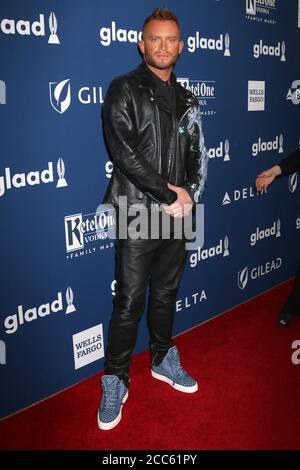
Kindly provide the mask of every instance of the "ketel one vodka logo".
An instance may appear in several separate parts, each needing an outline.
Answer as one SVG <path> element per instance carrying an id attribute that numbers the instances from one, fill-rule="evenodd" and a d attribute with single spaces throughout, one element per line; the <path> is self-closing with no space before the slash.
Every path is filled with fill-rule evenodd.
<path id="1" fill-rule="evenodd" d="M 31 171 L 27 173 L 18 173 L 12 174 L 11 168 L 5 168 L 4 172 L 4 176 L 0 176 L 0 197 L 4 195 L 7 190 L 18 189 L 22 188 L 28 185 L 33 186 L 43 184 L 54 183 L 54 178 L 53 163 L 48 161 L 48 165 L 47 169 L 40 171 Z M 60 157 L 57 163 L 57 168 L 58 180 L 56 186 L 58 188 L 64 187 L 68 186 L 67 182 L 65 178 L 65 166 L 63 161 Z"/>
<path id="2" fill-rule="evenodd" d="M 293 173 L 293 174 L 289 176 L 289 189 L 291 193 L 294 193 L 296 191 L 298 184 L 298 177 L 297 173 Z"/>
<path id="3" fill-rule="evenodd" d="M 250 269 L 248 266 L 242 270 L 238 272 L 238 285 L 241 290 L 245 289 L 246 285 L 247 285 L 249 280 L 255 280 L 271 273 L 272 271 L 280 269 L 282 265 L 282 258 L 278 258 L 275 259 L 259 266 L 254 267 Z"/>
<path id="4" fill-rule="evenodd" d="M 193 93 L 197 98 L 199 102 L 201 110 L 201 115 L 215 115 L 217 111 L 213 108 L 213 104 L 216 99 L 216 81 L 209 80 L 203 81 L 205 80 L 196 80 L 188 78 L 177 78 L 177 82 L 181 84 L 185 88 Z"/>
<path id="5" fill-rule="evenodd" d="M 68 254 L 66 258 L 70 259 L 87 254 L 92 254 L 96 252 L 96 247 L 92 244 L 101 241 L 107 242 L 110 239 L 114 239 L 115 219 L 115 211 L 111 209 L 107 209 L 88 214 L 84 214 L 80 213 L 72 215 L 66 216 L 64 220 L 65 231 L 66 250 Z M 109 247 L 113 246 L 113 242 L 109 243 Z M 84 248 L 89 244 L 88 250 Z"/>
<path id="6" fill-rule="evenodd" d="M 45 19 L 44 14 L 39 14 L 39 20 L 34 21 L 19 19 L 21 20 L 9 19 L 0 19 L 0 28 L 3 33 L 9 35 L 33 36 L 45 36 Z M 50 34 L 48 41 L 49 44 L 61 44 L 57 35 L 57 20 L 54 12 L 51 12 L 48 19 Z"/>
<path id="7" fill-rule="evenodd" d="M 66 305 L 64 308 L 63 301 L 63 296 L 62 292 L 57 292 L 57 297 L 53 300 L 46 303 L 42 304 L 37 307 L 32 307 L 25 309 L 23 305 L 18 305 L 18 312 L 15 314 L 7 316 L 4 321 L 5 332 L 8 334 L 12 334 L 16 332 L 20 326 L 38 319 L 46 317 L 53 313 L 57 313 L 65 310 L 65 313 L 68 314 L 76 311 L 73 301 L 74 301 L 73 291 L 72 291 L 71 287 L 68 287 L 65 294 L 66 300 Z"/>

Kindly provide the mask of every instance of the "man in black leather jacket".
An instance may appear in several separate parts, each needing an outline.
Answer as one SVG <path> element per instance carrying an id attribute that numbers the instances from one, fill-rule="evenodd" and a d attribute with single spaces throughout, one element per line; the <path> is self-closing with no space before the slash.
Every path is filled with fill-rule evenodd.
<path id="1" fill-rule="evenodd" d="M 290 174 L 295 172 L 300 171 L 300 149 L 299 149 L 290 155 L 282 160 L 279 164 L 272 167 L 258 175 L 256 181 L 256 185 L 257 189 L 261 190 L 265 189 L 274 181 L 277 176 Z M 279 326 L 288 327 L 290 324 L 294 315 L 300 312 L 300 267 L 299 265 L 295 278 L 294 287 L 278 316 L 277 321 Z"/>
<path id="2" fill-rule="evenodd" d="M 183 48 L 177 17 L 167 9 L 157 9 L 144 21 L 143 38 L 139 43 L 140 50 L 144 57 L 144 62 L 137 69 L 112 81 L 106 96 L 102 113 L 105 139 L 114 168 L 111 180 L 103 201 L 112 204 L 117 210 L 117 214 L 128 211 L 132 206 L 142 206 L 150 212 L 163 207 L 163 213 L 173 220 L 186 218 L 203 192 L 207 168 L 207 155 L 204 145 L 199 104 L 195 96 L 176 82 L 172 69 Z M 176 298 L 186 258 L 185 237 L 176 238 L 174 226 L 169 236 L 164 238 L 160 230 L 158 238 L 137 239 L 116 237 L 116 271 L 117 287 L 110 327 L 106 361 L 106 374 L 102 378 L 102 399 L 98 415 L 98 427 L 107 430 L 116 426 L 121 419 L 122 407 L 128 396 L 130 362 L 137 335 L 138 323 L 144 311 L 147 285 L 149 285 L 149 297 L 147 319 L 150 337 L 151 374 L 155 378 L 162 381 L 183 392 L 190 393 L 197 392 L 198 384 L 181 366 L 178 350 L 172 343 L 172 331 Z M 120 196 L 128 198 L 120 204 Z"/>

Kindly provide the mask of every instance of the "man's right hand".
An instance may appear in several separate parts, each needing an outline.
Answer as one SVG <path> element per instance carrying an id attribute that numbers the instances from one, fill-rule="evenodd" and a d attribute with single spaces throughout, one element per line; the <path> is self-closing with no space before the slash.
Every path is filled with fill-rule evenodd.
<path id="1" fill-rule="evenodd" d="M 279 165 L 275 165 L 269 169 L 264 171 L 257 176 L 255 184 L 257 189 L 261 191 L 266 189 L 274 180 L 275 178 L 281 174 L 281 169 Z"/>

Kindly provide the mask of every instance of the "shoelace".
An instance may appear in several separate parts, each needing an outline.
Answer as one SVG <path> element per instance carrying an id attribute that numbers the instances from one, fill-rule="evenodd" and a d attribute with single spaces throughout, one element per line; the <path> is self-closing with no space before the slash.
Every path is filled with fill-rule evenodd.
<path id="1" fill-rule="evenodd" d="M 174 350 L 173 349 L 171 356 L 174 368 L 174 371 L 176 375 L 181 376 L 186 376 L 187 374 L 187 373 L 182 367 L 180 363 L 180 361 L 178 351 Z"/>
<path id="2" fill-rule="evenodd" d="M 117 400 L 118 395 L 117 393 L 117 389 L 116 385 L 114 381 L 110 381 L 112 382 L 104 382 L 104 406 L 108 408 L 113 409 Z"/>

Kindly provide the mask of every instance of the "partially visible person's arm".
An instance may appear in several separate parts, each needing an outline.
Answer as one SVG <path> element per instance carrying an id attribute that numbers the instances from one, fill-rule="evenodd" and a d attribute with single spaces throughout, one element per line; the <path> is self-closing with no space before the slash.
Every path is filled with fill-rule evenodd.
<path id="1" fill-rule="evenodd" d="M 287 175 L 300 170 L 300 149 L 299 149 L 281 161 L 282 162 L 264 171 L 257 176 L 256 181 L 256 188 L 259 190 L 263 190 L 267 188 L 274 180 L 277 176 L 282 175 Z"/>
<path id="2" fill-rule="evenodd" d="M 298 149 L 298 150 L 282 160 L 282 161 L 279 165 L 281 169 L 282 175 L 285 175 L 293 173 L 300 170 L 300 149 Z"/>

